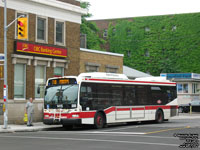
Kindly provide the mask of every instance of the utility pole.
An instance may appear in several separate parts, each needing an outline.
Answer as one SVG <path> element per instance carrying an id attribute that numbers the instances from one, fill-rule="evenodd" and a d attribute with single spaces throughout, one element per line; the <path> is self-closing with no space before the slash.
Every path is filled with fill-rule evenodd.
<path id="1" fill-rule="evenodd" d="M 8 116 L 8 93 L 7 78 L 7 0 L 4 0 L 4 56 L 5 54 L 4 59 L 4 103 L 5 107 L 4 116 L 4 129 L 7 129 L 7 125 L 8 119 L 7 114 Z"/>
<path id="2" fill-rule="evenodd" d="M 8 26 L 7 23 L 7 0 L 2 0 L 4 3 L 4 93 L 3 91 L 4 95 L 3 93 L 4 97 L 4 104 L 5 108 L 4 115 L 4 127 L 2 128 L 7 129 L 8 115 L 8 92 L 7 77 L 7 31 L 10 26 L 19 18 L 24 17 L 24 15 L 21 15 L 13 20 Z"/>

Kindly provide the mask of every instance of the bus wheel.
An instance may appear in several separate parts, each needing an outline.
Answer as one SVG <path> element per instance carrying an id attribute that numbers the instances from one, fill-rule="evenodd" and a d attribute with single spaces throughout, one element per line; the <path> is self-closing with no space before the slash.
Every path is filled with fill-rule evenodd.
<path id="1" fill-rule="evenodd" d="M 162 111 L 161 110 L 157 110 L 156 117 L 156 122 L 158 123 L 162 123 L 164 120 L 164 116 Z"/>
<path id="2" fill-rule="evenodd" d="M 100 129 L 104 127 L 105 123 L 105 119 L 102 113 L 100 113 L 100 112 L 96 114 L 94 120 L 95 127 L 96 129 Z"/>

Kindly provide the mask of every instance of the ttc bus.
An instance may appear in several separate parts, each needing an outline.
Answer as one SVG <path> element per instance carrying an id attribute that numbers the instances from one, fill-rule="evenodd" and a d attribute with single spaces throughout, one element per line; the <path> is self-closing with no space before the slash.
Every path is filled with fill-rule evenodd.
<path id="1" fill-rule="evenodd" d="M 44 124 L 61 124 L 65 127 L 72 125 L 78 125 L 88 124 L 93 125 L 97 128 L 103 128 L 108 124 L 126 122 L 133 122 L 153 120 L 160 123 L 177 114 L 177 108 L 176 100 L 177 96 L 176 91 L 176 83 L 161 79 L 157 77 L 147 78 L 140 78 L 133 80 L 129 80 L 124 74 L 100 73 L 83 73 L 78 76 L 68 76 L 51 78 L 47 80 L 45 91 L 44 104 L 44 118 L 43 120 Z"/>

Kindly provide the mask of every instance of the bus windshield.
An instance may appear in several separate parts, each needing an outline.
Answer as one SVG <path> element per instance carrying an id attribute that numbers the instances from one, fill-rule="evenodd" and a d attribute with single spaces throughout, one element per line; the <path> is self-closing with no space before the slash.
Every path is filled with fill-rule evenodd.
<path id="1" fill-rule="evenodd" d="M 44 108 L 47 109 L 54 109 L 58 108 L 63 109 L 68 109 L 75 108 L 77 107 L 78 89 L 78 85 L 76 84 L 70 84 L 68 85 L 60 85 L 52 87 L 47 88 L 45 92 L 44 104 Z"/>

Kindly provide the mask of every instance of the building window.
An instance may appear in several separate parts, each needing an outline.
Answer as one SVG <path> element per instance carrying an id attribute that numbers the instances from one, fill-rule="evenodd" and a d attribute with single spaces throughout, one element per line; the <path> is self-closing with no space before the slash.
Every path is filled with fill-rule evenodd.
<path id="1" fill-rule="evenodd" d="M 80 47 L 83 48 L 87 48 L 87 34 L 81 34 L 80 37 Z"/>
<path id="2" fill-rule="evenodd" d="M 127 57 L 131 57 L 131 51 L 129 49 L 127 52 Z"/>
<path id="3" fill-rule="evenodd" d="M 46 33 L 47 35 L 47 30 L 46 32 L 47 28 L 47 19 L 45 18 L 37 17 L 37 41 L 42 42 L 46 42 L 47 37 Z"/>
<path id="4" fill-rule="evenodd" d="M 150 31 L 150 28 L 149 27 L 145 27 L 145 31 L 148 32 Z"/>
<path id="5" fill-rule="evenodd" d="M 176 31 L 177 27 L 175 25 L 172 27 L 172 31 Z"/>
<path id="6" fill-rule="evenodd" d="M 86 68 L 86 72 L 98 72 L 98 66 L 87 66 Z"/>
<path id="7" fill-rule="evenodd" d="M 132 32 L 130 28 L 127 28 L 126 31 L 126 33 L 128 37 L 132 36 Z"/>
<path id="8" fill-rule="evenodd" d="M 106 68 L 106 72 L 109 73 L 117 73 L 118 69 L 119 68 Z"/>
<path id="9" fill-rule="evenodd" d="M 108 31 L 109 30 L 105 29 L 104 28 L 103 37 L 107 37 L 108 35 Z"/>
<path id="10" fill-rule="evenodd" d="M 188 93 L 188 84 L 177 84 L 177 92 L 180 93 Z"/>
<path id="11" fill-rule="evenodd" d="M 65 23 L 64 22 L 56 21 L 56 31 L 55 29 L 56 37 L 55 35 L 56 40 L 55 38 L 56 44 L 61 45 L 65 45 L 64 40 L 65 42 Z"/>
<path id="12" fill-rule="evenodd" d="M 150 54 L 148 50 L 145 50 L 145 55 L 146 57 L 150 57 Z"/>
<path id="13" fill-rule="evenodd" d="M 192 83 L 192 92 L 193 94 L 198 93 L 198 84 L 196 83 Z"/>
<path id="14" fill-rule="evenodd" d="M 25 83 L 26 75 L 26 69 L 24 64 L 15 64 L 14 67 L 14 98 L 24 98 L 25 100 L 25 90 L 26 84 L 25 86 L 26 81 Z"/>
<path id="15" fill-rule="evenodd" d="M 106 66 L 106 72 L 109 73 L 117 73 L 119 68 L 119 66 L 106 65 L 105 68 Z"/>
<path id="16" fill-rule="evenodd" d="M 86 68 L 86 72 L 98 72 L 99 70 L 100 64 L 93 63 L 89 63 L 89 62 L 85 64 Z"/>
<path id="17" fill-rule="evenodd" d="M 57 67 L 55 68 L 54 69 L 54 77 L 60 77 L 64 76 L 64 68 L 62 67 Z"/>
<path id="18" fill-rule="evenodd" d="M 44 96 L 44 89 L 46 81 L 46 67 L 44 66 L 36 66 L 35 69 L 35 98 L 43 98 Z M 38 92 L 38 87 L 40 90 L 39 94 Z"/>
<path id="19" fill-rule="evenodd" d="M 113 37 L 116 33 L 116 28 L 113 28 L 112 31 L 112 35 Z"/>

